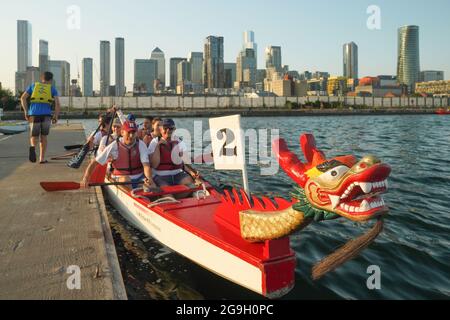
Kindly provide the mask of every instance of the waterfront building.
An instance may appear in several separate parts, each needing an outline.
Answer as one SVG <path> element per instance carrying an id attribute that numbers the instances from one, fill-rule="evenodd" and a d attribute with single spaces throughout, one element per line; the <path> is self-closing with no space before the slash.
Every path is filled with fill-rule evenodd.
<path id="1" fill-rule="evenodd" d="M 256 67 L 257 65 L 257 54 L 258 50 L 257 49 L 258 47 L 255 41 L 255 33 L 252 31 L 248 31 L 244 32 L 244 41 L 243 50 L 248 49 L 253 49 L 255 53 Z"/>
<path id="2" fill-rule="evenodd" d="M 26 72 L 26 77 L 25 88 L 28 88 L 30 85 L 40 81 L 40 70 L 38 67 L 28 66 Z"/>
<path id="3" fill-rule="evenodd" d="M 157 47 L 152 51 L 151 56 L 151 60 L 153 60 L 157 61 L 157 79 L 160 81 L 159 86 L 165 87 L 166 79 L 166 64 L 165 55 L 163 51 L 159 48 Z"/>
<path id="4" fill-rule="evenodd" d="M 421 82 L 416 84 L 416 93 L 422 94 L 430 96 L 438 95 L 439 96 L 450 96 L 450 80 L 443 80 L 439 81 Z"/>
<path id="5" fill-rule="evenodd" d="M 236 81 L 237 75 L 236 77 L 237 71 L 237 64 L 235 63 L 224 63 L 224 87 L 229 89 L 234 87 L 234 85 Z"/>
<path id="6" fill-rule="evenodd" d="M 420 57 L 419 34 L 419 26 L 405 26 L 398 29 L 398 57 L 397 74 L 399 83 L 408 87 L 409 93 L 414 92 L 416 83 L 419 82 L 420 70 Z"/>
<path id="7" fill-rule="evenodd" d="M 170 59 L 170 88 L 176 90 L 177 86 L 178 76 L 178 64 L 183 61 L 187 61 L 187 59 L 185 58 L 175 57 Z"/>
<path id="8" fill-rule="evenodd" d="M 215 36 L 208 36 L 205 41 L 204 52 L 205 57 L 204 58 L 203 75 L 205 88 L 209 90 L 214 88 L 219 89 L 225 88 L 224 87 L 224 38 Z"/>
<path id="9" fill-rule="evenodd" d="M 349 79 L 358 79 L 358 46 L 353 42 L 352 42 L 345 44 L 343 47 L 343 76 Z"/>
<path id="10" fill-rule="evenodd" d="M 265 49 L 266 64 L 266 69 L 273 68 L 278 72 L 282 72 L 282 62 L 281 47 L 279 46 L 270 46 Z"/>
<path id="11" fill-rule="evenodd" d="M 344 96 L 346 95 L 348 91 L 347 86 L 347 78 L 345 77 L 330 77 L 327 82 L 327 91 L 329 96 Z"/>
<path id="12" fill-rule="evenodd" d="M 254 49 L 245 49 L 239 53 L 237 60 L 236 67 L 236 81 L 238 84 L 239 88 L 243 88 L 248 87 L 254 88 L 256 83 L 256 72 L 257 68 L 256 63 L 256 54 Z"/>
<path id="13" fill-rule="evenodd" d="M 49 56 L 48 41 L 43 40 L 39 40 L 39 68 L 41 73 L 48 71 L 49 67 L 49 63 L 48 65 L 49 60 Z"/>
<path id="14" fill-rule="evenodd" d="M 101 41 L 100 44 L 100 96 L 110 96 L 111 76 L 111 72 L 110 68 L 111 64 L 110 53 L 110 41 Z"/>
<path id="15" fill-rule="evenodd" d="M 191 70 L 191 64 L 186 60 L 182 61 L 177 65 L 177 85 L 181 84 L 184 82 L 191 82 L 192 77 Z"/>
<path id="16" fill-rule="evenodd" d="M 203 56 L 203 52 L 190 52 L 188 56 L 188 61 L 190 65 L 191 69 L 190 74 L 191 72 L 191 82 L 195 84 L 203 84 L 203 63 L 204 61 Z"/>
<path id="17" fill-rule="evenodd" d="M 442 71 L 437 71 L 427 70 L 425 71 L 421 71 L 420 74 L 419 81 L 422 82 L 439 81 L 443 81 L 444 79 L 444 72 Z"/>
<path id="18" fill-rule="evenodd" d="M 82 61 L 82 90 L 83 96 L 88 97 L 92 97 L 93 95 L 93 59 L 91 58 L 84 58 Z"/>
<path id="19" fill-rule="evenodd" d="M 395 77 L 389 76 L 381 76 L 377 77 L 365 77 L 359 80 L 359 85 L 355 88 L 354 93 L 355 96 L 378 97 L 400 97 L 403 91 L 401 86 L 396 82 Z"/>
<path id="20" fill-rule="evenodd" d="M 28 21 L 24 20 L 18 20 L 17 23 L 17 72 L 26 72 L 28 66 L 32 66 L 32 26 Z"/>
<path id="21" fill-rule="evenodd" d="M 150 95 L 154 93 L 154 84 L 157 79 L 158 75 L 158 61 L 151 59 L 134 59 L 134 76 L 133 95 L 145 96 Z"/>
<path id="22" fill-rule="evenodd" d="M 28 21 L 24 20 L 18 20 L 17 23 L 17 70 L 15 74 L 15 80 L 16 94 L 19 94 L 25 91 L 26 89 L 27 67 L 32 66 L 32 29 L 31 25 Z"/>
<path id="23" fill-rule="evenodd" d="M 67 61 L 53 60 L 49 60 L 49 70 L 54 76 L 53 80 L 53 84 L 56 88 L 60 96 L 68 96 L 70 89 L 70 65 Z"/>
<path id="24" fill-rule="evenodd" d="M 126 90 L 125 85 L 125 42 L 124 38 L 115 38 L 115 72 L 116 96 L 120 97 L 125 95 Z"/>

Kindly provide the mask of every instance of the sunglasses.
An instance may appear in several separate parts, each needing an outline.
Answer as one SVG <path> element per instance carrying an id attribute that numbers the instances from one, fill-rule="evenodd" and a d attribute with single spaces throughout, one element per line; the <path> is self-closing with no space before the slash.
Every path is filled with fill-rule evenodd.
<path id="1" fill-rule="evenodd" d="M 171 127 L 164 127 L 162 128 L 166 131 L 173 131 L 177 128 Z"/>

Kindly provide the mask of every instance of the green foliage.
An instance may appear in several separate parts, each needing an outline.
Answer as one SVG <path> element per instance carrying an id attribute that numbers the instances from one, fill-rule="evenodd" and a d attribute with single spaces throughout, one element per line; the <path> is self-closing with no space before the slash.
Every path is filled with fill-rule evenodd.
<path id="1" fill-rule="evenodd" d="M 0 108 L 2 108 L 6 111 L 10 111 L 15 110 L 18 104 L 18 100 L 14 97 L 14 95 L 12 91 L 7 89 L 1 89 L 0 92 Z"/>

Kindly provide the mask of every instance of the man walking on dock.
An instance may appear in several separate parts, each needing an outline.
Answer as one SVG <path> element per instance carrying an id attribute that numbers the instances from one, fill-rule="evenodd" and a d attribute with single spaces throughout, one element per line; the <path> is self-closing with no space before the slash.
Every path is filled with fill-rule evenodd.
<path id="1" fill-rule="evenodd" d="M 47 140 L 50 130 L 51 123 L 55 124 L 57 123 L 60 111 L 60 103 L 57 90 L 52 84 L 53 74 L 49 72 L 46 72 L 41 75 L 41 81 L 31 85 L 23 94 L 21 98 L 21 104 L 25 114 L 25 118 L 30 124 L 30 141 L 31 145 L 29 149 L 29 160 L 34 163 L 36 162 L 36 153 L 35 148 L 39 139 L 40 143 L 40 163 L 43 164 L 48 163 L 45 159 L 45 154 L 47 147 Z M 51 108 L 54 102 L 55 104 L 55 112 L 53 116 Z M 28 98 L 31 97 L 31 104 L 28 110 Z"/>

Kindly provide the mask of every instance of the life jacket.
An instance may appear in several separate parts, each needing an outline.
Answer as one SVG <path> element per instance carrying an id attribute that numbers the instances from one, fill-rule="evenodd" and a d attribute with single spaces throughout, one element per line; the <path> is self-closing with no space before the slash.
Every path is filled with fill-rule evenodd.
<path id="1" fill-rule="evenodd" d="M 173 141 L 173 140 L 165 144 L 161 144 L 160 147 L 160 163 L 156 170 L 161 171 L 165 171 L 181 169 L 185 168 L 183 163 L 177 165 L 173 162 L 172 158 L 172 154 L 173 150 L 179 143 L 179 141 Z"/>
<path id="2" fill-rule="evenodd" d="M 52 95 L 52 85 L 50 84 L 44 84 L 39 82 L 35 82 L 34 89 L 31 96 L 31 102 L 36 103 L 42 103 L 51 104 L 55 101 Z"/>
<path id="3" fill-rule="evenodd" d="M 135 175 L 140 174 L 144 172 L 140 157 L 139 144 L 139 140 L 132 146 L 127 146 L 123 143 L 122 143 L 118 137 L 117 141 L 118 153 L 118 158 L 112 162 L 113 175 L 118 176 Z"/>

